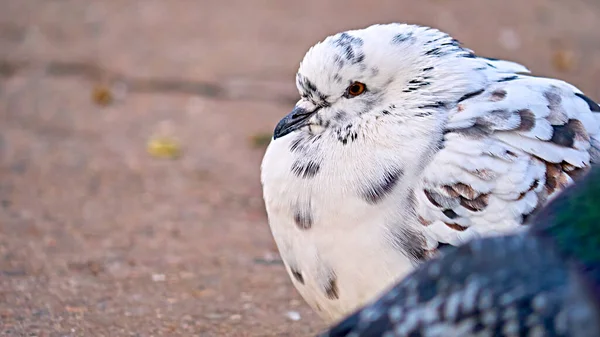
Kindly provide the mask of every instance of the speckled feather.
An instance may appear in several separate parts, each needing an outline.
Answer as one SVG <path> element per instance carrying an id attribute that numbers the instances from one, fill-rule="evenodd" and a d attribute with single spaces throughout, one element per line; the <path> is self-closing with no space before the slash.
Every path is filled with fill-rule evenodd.
<path id="1" fill-rule="evenodd" d="M 577 89 L 561 81 L 527 76 L 513 76 L 510 81 L 492 81 L 476 95 L 463 100 L 450 110 L 443 141 L 444 149 L 438 152 L 426 168 L 417 192 L 418 204 L 417 212 L 428 229 L 427 233 L 439 241 L 452 244 L 458 244 L 471 238 L 492 233 L 511 232 L 532 212 L 573 181 L 574 177 L 586 169 L 590 163 L 600 159 L 597 146 L 599 131 L 598 117 L 592 114 L 587 102 L 579 97 Z"/>
<path id="2" fill-rule="evenodd" d="M 529 76 L 526 68 L 513 62 L 479 57 L 447 34 L 431 28 L 402 24 L 387 24 L 334 34 L 309 49 L 301 63 L 296 78 L 300 98 L 293 112 L 281 121 L 263 159 L 261 177 L 266 208 L 272 233 L 292 282 L 306 301 L 327 321 L 337 320 L 370 300 L 427 259 L 436 255 L 441 244 L 458 245 L 474 238 L 520 231 L 530 215 L 559 193 L 600 158 L 600 106 L 572 85 L 559 80 Z M 349 95 L 349 86 L 356 81 L 366 84 L 364 93 L 355 97 Z M 303 117 L 303 122 L 282 134 L 280 126 Z M 331 296 L 331 284 L 335 285 L 335 296 Z"/>
<path id="3" fill-rule="evenodd" d="M 427 262 L 372 304 L 351 315 L 322 335 L 323 337 L 436 336 L 491 336 L 600 336 L 600 298 L 597 291 L 600 281 L 598 272 L 600 244 L 600 167 L 597 167 L 580 182 L 556 198 L 536 216 L 530 231 L 509 236 L 478 239 L 444 252 L 441 257 Z"/>

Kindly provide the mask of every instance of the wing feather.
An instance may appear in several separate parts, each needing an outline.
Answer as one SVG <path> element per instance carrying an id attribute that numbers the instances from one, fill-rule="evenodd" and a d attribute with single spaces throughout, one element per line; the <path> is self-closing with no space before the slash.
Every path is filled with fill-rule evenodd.
<path id="1" fill-rule="evenodd" d="M 515 231 L 525 227 L 527 216 L 544 204 L 557 193 L 573 182 L 577 175 L 588 168 L 591 162 L 600 162 L 600 107 L 575 87 L 563 81 L 515 74 L 529 71 L 516 63 L 497 60 L 488 61 L 495 69 L 497 76 L 488 76 L 489 82 L 476 94 L 465 96 L 449 110 L 442 149 L 436 153 L 425 169 L 415 193 L 418 215 L 430 243 L 440 242 L 456 245 L 476 237 Z"/>

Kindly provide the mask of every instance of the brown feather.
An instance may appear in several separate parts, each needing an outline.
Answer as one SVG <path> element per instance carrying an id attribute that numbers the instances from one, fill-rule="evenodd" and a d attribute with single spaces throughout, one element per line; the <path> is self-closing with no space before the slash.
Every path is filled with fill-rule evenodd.
<path id="1" fill-rule="evenodd" d="M 488 206 L 489 200 L 489 194 L 483 194 L 472 200 L 461 198 L 460 204 L 467 209 L 474 212 L 478 212 L 482 211 Z"/>

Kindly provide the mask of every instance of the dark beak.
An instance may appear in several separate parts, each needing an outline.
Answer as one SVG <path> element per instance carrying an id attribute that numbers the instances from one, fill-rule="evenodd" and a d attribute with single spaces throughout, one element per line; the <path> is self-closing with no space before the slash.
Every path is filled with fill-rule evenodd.
<path id="1" fill-rule="evenodd" d="M 293 110 L 278 123 L 274 130 L 273 139 L 276 139 L 284 136 L 306 125 L 307 125 L 308 120 L 317 110 L 309 111 L 303 108 L 296 106 Z"/>

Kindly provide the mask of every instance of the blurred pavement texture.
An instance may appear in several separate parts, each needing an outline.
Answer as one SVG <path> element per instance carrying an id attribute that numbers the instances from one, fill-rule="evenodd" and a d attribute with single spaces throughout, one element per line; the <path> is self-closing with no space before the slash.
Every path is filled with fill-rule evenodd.
<path id="1" fill-rule="evenodd" d="M 164 1 L 0 0 L 0 336 L 310 336 L 324 327 L 295 292 L 280 261 L 266 222 L 258 171 L 264 147 L 277 120 L 290 110 L 297 98 L 293 74 L 308 47 L 330 34 L 375 23 L 406 22 L 430 25 L 448 32 L 481 55 L 523 62 L 537 74 L 562 78 L 582 88 L 591 98 L 600 99 L 600 3 L 596 0 L 505 0 L 374 0 L 370 1 L 182 0 Z"/>

